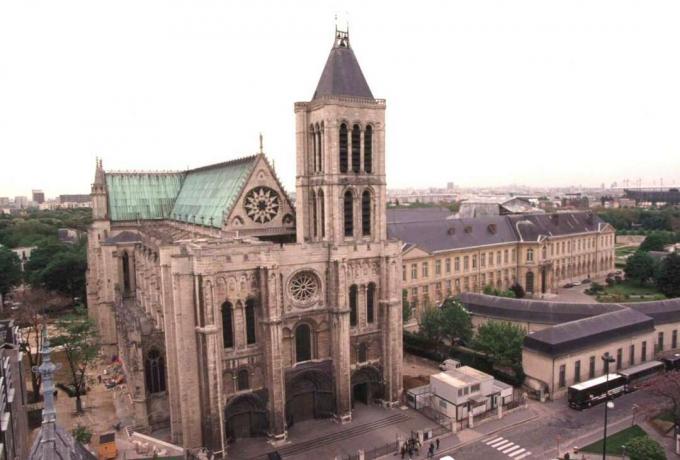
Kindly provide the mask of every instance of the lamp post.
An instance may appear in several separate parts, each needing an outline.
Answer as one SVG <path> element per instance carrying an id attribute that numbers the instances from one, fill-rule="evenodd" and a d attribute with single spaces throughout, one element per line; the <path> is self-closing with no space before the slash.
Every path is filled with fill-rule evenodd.
<path id="1" fill-rule="evenodd" d="M 606 460 L 607 431 L 607 426 L 608 410 L 610 402 L 609 399 L 609 364 L 616 360 L 606 352 L 602 357 L 604 364 L 606 376 L 606 393 L 605 398 L 604 421 L 604 433 L 603 442 L 602 459 Z"/>

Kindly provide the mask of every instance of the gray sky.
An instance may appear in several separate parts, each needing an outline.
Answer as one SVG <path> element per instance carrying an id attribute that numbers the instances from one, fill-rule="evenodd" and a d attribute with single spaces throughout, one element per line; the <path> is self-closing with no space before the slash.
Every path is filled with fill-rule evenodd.
<path id="1" fill-rule="evenodd" d="M 629 178 L 649 185 L 663 177 L 664 185 L 680 184 L 680 1 L 414 1 L 410 2 L 234 1 L 6 1 L 0 2 L 0 196 L 29 195 L 31 188 L 43 188 L 50 197 L 60 193 L 88 193 L 96 155 L 103 157 L 105 169 L 181 169 L 223 161 L 257 151 L 259 131 L 264 132 L 265 148 L 289 191 L 294 188 L 294 102 L 311 98 L 332 43 L 335 12 L 348 12 L 352 45 L 375 96 L 387 99 L 387 148 L 388 186 L 442 186 L 449 180 L 461 185 L 497 185 L 516 183 L 531 185 L 597 185 Z"/>

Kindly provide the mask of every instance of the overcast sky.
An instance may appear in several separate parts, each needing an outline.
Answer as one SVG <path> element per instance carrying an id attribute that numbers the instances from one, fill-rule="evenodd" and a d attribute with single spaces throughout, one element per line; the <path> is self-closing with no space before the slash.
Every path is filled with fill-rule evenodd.
<path id="1" fill-rule="evenodd" d="M 444 186 L 449 180 L 461 185 L 598 185 L 626 179 L 680 185 L 680 1 L 412 1 L 408 2 L 238 1 L 44 1 L 6 0 L 0 2 L 0 196 L 29 195 L 32 188 L 43 188 L 49 197 L 62 193 L 88 193 L 97 155 L 103 158 L 105 169 L 182 169 L 220 162 L 257 151 L 259 131 L 264 133 L 265 149 L 289 191 L 295 184 L 293 102 L 311 98 L 332 43 L 335 12 L 348 12 L 351 42 L 374 96 L 387 99 L 387 148 L 388 186 Z"/>

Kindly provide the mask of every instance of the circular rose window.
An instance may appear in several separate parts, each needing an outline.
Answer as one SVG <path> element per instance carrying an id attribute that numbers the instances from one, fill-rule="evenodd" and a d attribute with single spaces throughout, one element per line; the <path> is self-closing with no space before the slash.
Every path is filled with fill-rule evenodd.
<path id="1" fill-rule="evenodd" d="M 268 187 L 256 187 L 248 192 L 245 197 L 244 207 L 249 218 L 255 222 L 260 223 L 266 223 L 272 220 L 278 213 L 280 205 L 279 195 L 276 191 Z"/>
<path id="2" fill-rule="evenodd" d="M 292 278 L 289 284 L 289 291 L 292 298 L 297 302 L 303 303 L 308 302 L 314 299 L 318 293 L 319 289 L 319 285 L 317 277 L 312 272 L 300 272 Z"/>

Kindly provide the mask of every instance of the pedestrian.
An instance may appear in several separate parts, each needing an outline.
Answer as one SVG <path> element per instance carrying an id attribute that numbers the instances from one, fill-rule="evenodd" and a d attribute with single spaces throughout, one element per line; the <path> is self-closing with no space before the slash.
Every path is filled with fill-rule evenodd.
<path id="1" fill-rule="evenodd" d="M 431 442 L 429 446 L 428 453 L 428 458 L 433 458 L 434 454 L 434 452 L 435 448 L 433 443 Z"/>
<path id="2" fill-rule="evenodd" d="M 436 450 L 439 450 L 440 446 L 440 441 L 438 437 L 436 440 Z"/>
<path id="3" fill-rule="evenodd" d="M 404 445 L 406 444 L 402 445 L 401 450 L 401 458 L 403 459 L 405 458 L 406 450 L 406 445 Z"/>

